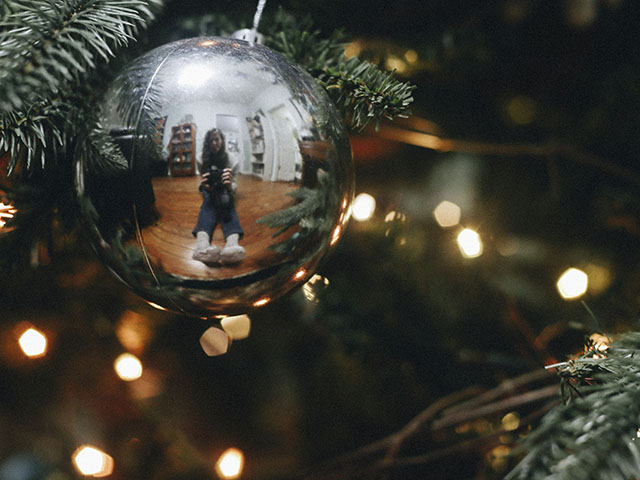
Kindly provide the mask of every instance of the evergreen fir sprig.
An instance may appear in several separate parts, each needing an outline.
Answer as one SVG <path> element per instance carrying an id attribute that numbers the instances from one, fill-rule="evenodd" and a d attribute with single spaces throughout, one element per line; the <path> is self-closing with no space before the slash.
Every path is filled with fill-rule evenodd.
<path id="1" fill-rule="evenodd" d="M 406 117 L 409 113 L 409 107 L 413 100 L 412 93 L 415 87 L 407 83 L 396 80 L 393 72 L 380 71 L 377 66 L 355 57 L 347 59 L 344 52 L 347 36 L 340 30 L 335 31 L 327 38 L 322 38 L 319 30 L 313 30 L 312 21 L 308 18 L 296 21 L 280 9 L 271 25 L 266 27 L 266 45 L 278 51 L 307 70 L 327 91 L 336 105 L 342 112 L 345 117 L 350 117 L 352 126 L 361 130 L 373 119 L 378 124 L 382 118 Z"/>
<path id="2" fill-rule="evenodd" d="M 133 40 L 139 28 L 153 17 L 153 10 L 160 5 L 160 0 L 70 0 L 63 2 L 54 2 L 46 0 L 34 0 L 30 2 L 16 2 L 14 6 L 4 7 L 11 11 L 0 24 L 0 110 L 26 110 L 34 102 L 54 97 L 79 80 L 84 73 L 95 68 L 99 58 L 106 60 L 114 55 L 113 49 L 124 46 Z"/>
<path id="3" fill-rule="evenodd" d="M 590 352 L 579 358 L 561 365 L 559 369 L 562 377 L 574 379 L 576 395 L 570 397 L 566 403 L 555 408 L 544 417 L 541 423 L 523 442 L 522 449 L 528 452 L 524 458 L 506 478 L 510 480 L 548 479 L 615 480 L 627 480 L 640 477 L 640 440 L 637 435 L 640 424 L 640 332 L 632 332 L 625 335 L 607 350 L 596 355 Z"/>

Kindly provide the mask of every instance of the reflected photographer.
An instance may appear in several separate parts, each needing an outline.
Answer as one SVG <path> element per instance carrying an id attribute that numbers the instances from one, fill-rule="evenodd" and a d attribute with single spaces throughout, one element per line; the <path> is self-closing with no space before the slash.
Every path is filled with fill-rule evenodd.
<path id="1" fill-rule="evenodd" d="M 225 139 L 223 133 L 215 128 L 208 131 L 205 136 L 202 157 L 202 175 L 199 189 L 202 193 L 203 199 L 196 226 L 192 232 L 197 240 L 196 248 L 192 258 L 208 265 L 220 264 L 225 265 L 238 263 L 246 257 L 246 250 L 238 244 L 244 234 L 234 207 L 233 195 L 238 187 L 235 178 L 238 165 L 231 166 L 229 158 L 225 148 Z M 211 245 L 214 230 L 220 223 L 226 243 L 222 249 L 215 245 Z"/>

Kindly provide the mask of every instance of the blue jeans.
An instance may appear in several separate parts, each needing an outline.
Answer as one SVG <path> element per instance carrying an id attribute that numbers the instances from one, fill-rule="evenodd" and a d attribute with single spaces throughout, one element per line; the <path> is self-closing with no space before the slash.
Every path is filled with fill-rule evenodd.
<path id="1" fill-rule="evenodd" d="M 214 207 L 210 192 L 205 190 L 201 190 L 203 197 L 203 202 L 200 209 L 196 226 L 192 232 L 195 237 L 199 231 L 205 232 L 212 238 L 215 227 L 219 223 L 223 231 L 225 240 L 229 235 L 238 234 L 242 238 L 244 234 L 243 230 L 240 224 L 239 219 L 232 201 L 225 219 L 219 210 Z"/>

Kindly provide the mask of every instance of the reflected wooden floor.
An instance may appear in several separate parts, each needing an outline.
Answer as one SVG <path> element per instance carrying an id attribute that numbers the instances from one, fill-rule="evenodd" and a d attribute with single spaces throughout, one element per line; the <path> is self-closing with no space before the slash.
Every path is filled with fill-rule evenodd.
<path id="1" fill-rule="evenodd" d="M 201 262 L 191 259 L 197 243 L 192 234 L 203 198 L 198 190 L 200 181 L 199 177 L 162 177 L 153 179 L 153 186 L 156 199 L 156 207 L 161 216 L 155 224 L 144 228 L 142 236 L 152 263 L 168 273 L 196 279 L 230 278 L 264 268 L 279 260 L 279 255 L 267 248 L 285 238 L 288 234 L 272 239 L 273 229 L 255 222 L 266 214 L 294 205 L 295 200 L 284 194 L 298 188 L 296 184 L 288 182 L 266 182 L 249 175 L 239 175 L 235 204 L 245 234 L 240 244 L 246 248 L 247 256 L 241 263 L 231 266 L 218 266 L 210 267 Z M 218 225 L 214 233 L 213 243 L 221 248 L 224 244 L 222 232 Z"/>

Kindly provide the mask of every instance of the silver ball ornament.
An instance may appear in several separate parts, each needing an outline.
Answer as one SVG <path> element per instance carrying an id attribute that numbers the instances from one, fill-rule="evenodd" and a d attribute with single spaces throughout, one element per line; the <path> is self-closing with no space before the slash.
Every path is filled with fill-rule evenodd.
<path id="1" fill-rule="evenodd" d="M 109 269 L 141 297 L 157 306 L 198 317 L 243 313 L 266 304 L 308 280 L 323 257 L 338 240 L 348 222 L 354 179 L 350 145 L 341 117 L 322 88 L 307 73 L 277 53 L 261 45 L 229 38 L 201 37 L 166 44 L 138 58 L 117 77 L 100 106 L 100 118 L 107 144 L 99 158 L 81 152 L 76 162 L 76 187 L 83 219 L 88 226 L 93 245 Z"/>

